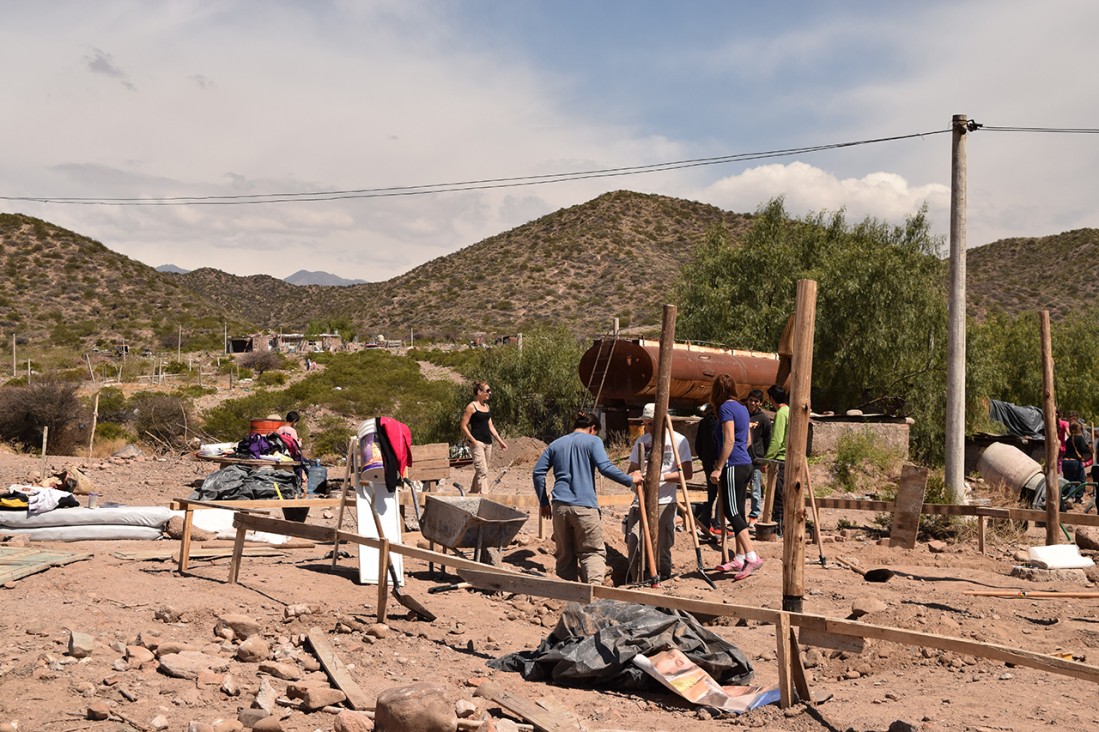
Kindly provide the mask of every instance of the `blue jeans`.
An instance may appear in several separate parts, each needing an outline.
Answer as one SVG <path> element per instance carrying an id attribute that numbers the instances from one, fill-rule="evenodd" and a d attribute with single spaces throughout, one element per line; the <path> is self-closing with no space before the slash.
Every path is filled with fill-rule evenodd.
<path id="1" fill-rule="evenodd" d="M 762 473 L 759 466 L 753 465 L 750 480 L 750 505 L 749 518 L 758 518 L 761 512 L 762 482 Z"/>

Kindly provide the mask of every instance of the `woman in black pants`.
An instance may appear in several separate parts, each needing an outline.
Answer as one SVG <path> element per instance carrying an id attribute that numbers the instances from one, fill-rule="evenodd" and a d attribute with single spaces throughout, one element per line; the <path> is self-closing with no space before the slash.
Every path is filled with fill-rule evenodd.
<path id="1" fill-rule="evenodd" d="M 747 448 L 750 440 L 750 416 L 746 407 L 736 400 L 736 383 L 729 374 L 721 374 L 714 380 L 711 391 L 710 406 L 719 421 L 717 436 L 720 446 L 717 462 L 709 476 L 709 481 L 715 483 L 722 492 L 725 517 L 731 523 L 735 536 L 736 554 L 731 561 L 717 568 L 721 571 L 736 571 L 735 580 L 743 580 L 762 567 L 763 561 L 754 551 L 744 510 L 752 467 L 752 460 Z"/>

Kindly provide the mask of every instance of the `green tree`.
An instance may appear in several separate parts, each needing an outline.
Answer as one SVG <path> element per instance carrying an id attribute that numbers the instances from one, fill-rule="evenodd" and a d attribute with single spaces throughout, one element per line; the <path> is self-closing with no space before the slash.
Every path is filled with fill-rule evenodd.
<path id="1" fill-rule="evenodd" d="M 727 344 L 737 348 L 774 351 L 786 322 L 795 309 L 796 280 L 809 278 L 818 282 L 813 375 L 812 404 L 815 410 L 861 408 L 914 416 L 914 445 L 927 459 L 941 458 L 943 422 L 939 415 L 944 374 L 946 319 L 945 264 L 938 256 L 941 242 L 930 234 L 926 211 L 920 210 L 899 227 L 869 218 L 852 226 L 842 212 L 813 214 L 797 220 L 789 217 L 780 198 L 762 207 L 740 246 L 735 246 L 724 229 L 712 229 L 695 262 L 685 267 L 678 291 L 681 311 L 678 330 L 681 337 Z"/>

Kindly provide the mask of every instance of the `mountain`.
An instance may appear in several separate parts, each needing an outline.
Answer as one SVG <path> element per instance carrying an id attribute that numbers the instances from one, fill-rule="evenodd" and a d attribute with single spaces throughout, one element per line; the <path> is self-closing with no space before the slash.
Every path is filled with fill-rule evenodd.
<path id="1" fill-rule="evenodd" d="M 294 285 L 346 286 L 361 284 L 367 284 L 367 280 L 355 279 L 346 279 L 330 273 L 321 271 L 309 271 L 304 269 L 282 279 L 288 283 Z"/>
<path id="2" fill-rule="evenodd" d="M 1032 312 L 1049 309 L 1051 318 L 1057 319 L 1081 308 L 1094 306 L 1099 289 L 1099 229 L 1085 228 L 1044 237 L 1004 239 L 966 251 L 967 297 L 972 314 L 979 315 L 995 308 L 1009 313 Z"/>
<path id="3" fill-rule="evenodd" d="M 243 278 L 203 269 L 180 276 L 185 285 L 229 310 L 270 328 L 301 329 L 314 320 L 349 316 L 359 334 L 415 331 L 423 337 L 462 341 L 479 331 L 494 334 L 514 333 L 538 324 L 562 324 L 578 334 L 589 335 L 609 331 L 612 318 L 619 317 L 622 328 L 658 332 L 662 305 L 670 300 L 681 266 L 690 261 L 711 226 L 724 223 L 737 238 L 749 224 L 750 216 L 728 212 L 710 205 L 663 196 L 617 191 L 548 215 L 429 262 L 386 282 L 333 288 L 312 285 L 296 287 L 267 277 Z"/>
<path id="4" fill-rule="evenodd" d="M 109 347 L 122 342 L 154 348 L 169 341 L 174 350 L 180 326 L 184 328 L 185 338 L 196 347 L 220 349 L 224 325 L 234 328 L 246 326 L 237 316 L 184 286 L 179 275 L 165 274 L 111 250 L 99 242 L 32 217 L 19 214 L 0 214 L 0 265 L 4 286 L 0 293 L 0 329 L 4 337 L 38 346 L 87 347 L 94 345 Z"/>
<path id="5" fill-rule="evenodd" d="M 158 272 L 173 274 L 186 274 L 189 270 L 184 269 L 173 264 L 164 264 L 166 265 L 161 265 L 155 268 Z"/>

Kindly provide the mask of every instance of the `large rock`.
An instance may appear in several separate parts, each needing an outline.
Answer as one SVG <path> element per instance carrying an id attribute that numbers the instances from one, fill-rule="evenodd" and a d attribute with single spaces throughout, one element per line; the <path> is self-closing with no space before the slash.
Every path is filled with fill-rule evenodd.
<path id="1" fill-rule="evenodd" d="M 307 687 L 302 698 L 301 710 L 308 712 L 315 711 L 326 707 L 341 703 L 346 699 L 346 695 L 341 690 L 325 686 Z"/>
<path id="2" fill-rule="evenodd" d="M 333 728 L 333 732 L 372 732 L 375 728 L 374 720 L 365 714 L 360 712 L 346 710 L 340 712 L 337 716 Z"/>
<path id="3" fill-rule="evenodd" d="M 112 457 L 130 459 L 141 457 L 145 454 L 139 447 L 131 443 L 112 453 Z"/>
<path id="4" fill-rule="evenodd" d="M 886 610 L 888 606 L 885 602 L 875 597 L 871 597 L 863 596 L 855 599 L 852 603 L 852 615 L 857 618 L 862 617 L 869 614 Z"/>
<path id="5" fill-rule="evenodd" d="M 266 660 L 270 655 L 270 646 L 260 635 L 253 635 L 242 642 L 238 647 L 236 653 L 237 659 L 243 662 L 256 663 Z"/>
<path id="6" fill-rule="evenodd" d="M 388 689 L 377 696 L 375 712 L 375 724 L 379 732 L 457 732 L 457 717 L 452 703 L 447 700 L 444 689 L 437 685 L 425 682 L 420 682 L 407 686 Z"/>
<path id="7" fill-rule="evenodd" d="M 67 654 L 74 658 L 84 658 L 92 654 L 94 647 L 94 640 L 91 635 L 70 630 L 69 635 Z"/>
<path id="8" fill-rule="evenodd" d="M 1080 549 L 1089 550 L 1099 550 L 1099 528 L 1093 527 L 1077 527 L 1075 534 L 1075 543 Z"/>
<path id="9" fill-rule="evenodd" d="M 167 654 L 160 657 L 159 670 L 169 676 L 182 679 L 197 680 L 201 671 L 217 671 L 222 672 L 228 670 L 229 666 L 228 660 L 195 651 L 184 651 L 179 653 Z"/>
<path id="10" fill-rule="evenodd" d="M 228 614 L 219 616 L 214 631 L 216 635 L 224 628 L 228 628 L 232 630 L 235 637 L 241 639 L 245 639 L 260 633 L 260 626 L 255 620 L 247 616 L 239 614 Z"/>

